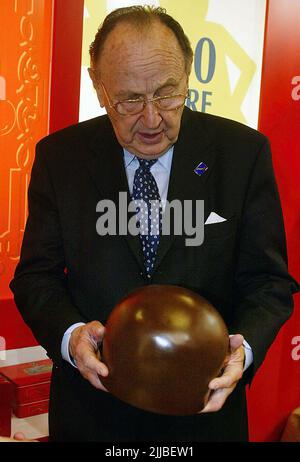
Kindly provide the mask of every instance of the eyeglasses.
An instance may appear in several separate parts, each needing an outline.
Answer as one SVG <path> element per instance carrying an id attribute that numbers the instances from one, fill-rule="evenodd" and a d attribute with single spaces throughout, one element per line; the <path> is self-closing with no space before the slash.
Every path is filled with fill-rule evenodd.
<path id="1" fill-rule="evenodd" d="M 111 103 L 110 98 L 102 81 L 99 81 L 102 87 L 110 107 L 116 111 L 119 115 L 125 116 L 136 115 L 142 112 L 148 103 L 153 103 L 159 110 L 163 111 L 167 111 L 178 110 L 185 104 L 185 100 L 189 97 L 189 91 L 185 94 L 179 94 L 167 96 L 157 97 L 149 99 L 140 98 L 136 99 L 130 99 L 117 102 L 113 104 Z"/>

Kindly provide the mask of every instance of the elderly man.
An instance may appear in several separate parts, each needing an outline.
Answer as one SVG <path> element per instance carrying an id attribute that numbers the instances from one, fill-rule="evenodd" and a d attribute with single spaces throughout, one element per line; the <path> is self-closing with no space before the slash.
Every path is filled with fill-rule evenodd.
<path id="1" fill-rule="evenodd" d="M 188 40 L 179 24 L 159 8 L 129 7 L 112 12 L 101 26 L 90 49 L 91 63 L 90 75 L 101 106 L 106 108 L 107 115 L 70 127 L 45 138 L 38 144 L 29 191 L 29 213 L 20 262 L 11 285 L 20 312 L 54 362 L 50 411 L 50 436 L 51 440 L 140 441 L 244 441 L 248 438 L 245 386 L 252 378 L 279 330 L 292 313 L 292 293 L 299 288 L 287 272 L 284 230 L 267 140 L 259 133 L 233 121 L 190 111 L 184 106 L 188 93 L 188 82 L 192 61 L 192 51 Z M 210 382 L 211 396 L 203 411 L 191 416 L 169 416 L 143 411 L 120 401 L 107 392 L 100 379 L 109 373 L 101 359 L 99 349 L 109 314 L 119 299 L 133 289 L 147 284 L 173 284 L 192 289 L 208 298 L 223 316 L 230 333 L 230 352 L 223 374 Z M 201 246 L 186 246 L 183 237 L 158 235 L 149 245 L 142 236 L 100 235 L 96 232 L 97 204 L 101 199 L 109 199 L 119 206 L 119 192 L 126 192 L 133 198 L 143 197 L 136 182 L 142 177 L 150 181 L 152 197 L 159 200 L 205 200 L 205 238 Z M 152 254 L 151 260 L 144 253 L 148 244 Z"/>

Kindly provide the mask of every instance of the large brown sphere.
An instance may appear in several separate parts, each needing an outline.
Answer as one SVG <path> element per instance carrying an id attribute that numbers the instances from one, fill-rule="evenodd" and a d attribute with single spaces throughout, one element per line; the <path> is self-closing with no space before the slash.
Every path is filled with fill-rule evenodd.
<path id="1" fill-rule="evenodd" d="M 228 332 L 225 323 L 217 311 L 206 299 L 191 291 L 181 287 L 169 285 L 148 285 L 132 292 L 118 303 L 109 317 L 103 342 L 102 361 L 108 366 L 109 375 L 101 380 L 105 386 L 113 395 L 130 404 L 144 410 L 162 414 L 179 415 L 195 414 L 205 407 L 209 394 L 208 383 L 219 374 L 229 349 Z"/>

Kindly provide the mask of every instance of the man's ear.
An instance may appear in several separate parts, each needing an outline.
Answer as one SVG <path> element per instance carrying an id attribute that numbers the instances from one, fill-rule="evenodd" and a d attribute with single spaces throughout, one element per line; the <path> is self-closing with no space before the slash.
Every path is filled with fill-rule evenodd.
<path id="1" fill-rule="evenodd" d="M 186 77 L 186 83 L 188 90 L 189 88 L 189 79 L 190 75 L 189 73 Z"/>
<path id="2" fill-rule="evenodd" d="M 93 86 L 96 91 L 99 102 L 101 107 L 104 107 L 104 103 L 103 92 L 101 85 L 99 85 L 99 81 L 95 70 L 91 68 L 88 68 L 88 72 L 93 84 Z"/>

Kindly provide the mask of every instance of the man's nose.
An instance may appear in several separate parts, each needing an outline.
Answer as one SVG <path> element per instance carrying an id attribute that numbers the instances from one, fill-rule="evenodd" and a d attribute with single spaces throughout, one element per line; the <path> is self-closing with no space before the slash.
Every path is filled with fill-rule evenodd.
<path id="1" fill-rule="evenodd" d="M 158 109 L 154 103 L 150 101 L 146 103 L 144 109 L 142 113 L 144 121 L 144 123 L 147 128 L 151 128 L 153 129 L 158 128 L 162 120 L 162 116 L 160 114 Z"/>

